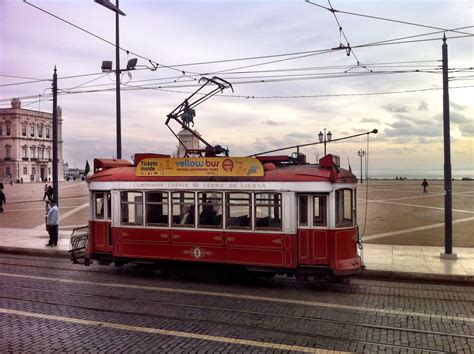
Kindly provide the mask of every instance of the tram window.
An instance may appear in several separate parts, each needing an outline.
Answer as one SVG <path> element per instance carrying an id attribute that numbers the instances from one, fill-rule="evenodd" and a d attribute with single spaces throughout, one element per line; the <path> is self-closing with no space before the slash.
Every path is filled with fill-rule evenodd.
<path id="1" fill-rule="evenodd" d="M 313 226 L 326 226 L 327 224 L 327 197 L 325 196 L 314 196 L 313 199 Z"/>
<path id="2" fill-rule="evenodd" d="M 198 202 L 199 222 L 198 227 L 205 228 L 222 228 L 222 214 L 223 210 L 222 193 L 210 192 L 199 192 L 198 195 Z"/>
<path id="3" fill-rule="evenodd" d="M 180 227 L 194 227 L 195 221 L 195 196 L 193 192 L 172 192 L 172 225 Z"/>
<path id="4" fill-rule="evenodd" d="M 260 230 L 264 229 L 271 230 L 282 230 L 281 213 L 281 194 L 277 193 L 255 193 L 255 227 Z"/>
<path id="5" fill-rule="evenodd" d="M 146 225 L 151 226 L 168 226 L 169 207 L 168 202 L 168 192 L 146 192 Z"/>
<path id="6" fill-rule="evenodd" d="M 298 207 L 298 220 L 299 226 L 308 226 L 308 197 L 305 195 L 301 195 L 298 199 L 299 206 Z"/>
<path id="7" fill-rule="evenodd" d="M 104 199 L 104 193 L 94 193 L 94 209 L 95 219 L 103 219 L 105 218 Z"/>
<path id="8" fill-rule="evenodd" d="M 226 227 L 230 229 L 251 229 L 251 193 L 226 193 Z"/>
<path id="9" fill-rule="evenodd" d="M 143 225 L 143 197 L 141 192 L 121 192 L 121 225 Z"/>
<path id="10" fill-rule="evenodd" d="M 347 227 L 353 225 L 353 191 L 349 189 L 342 189 L 340 190 L 336 190 L 336 227 Z"/>

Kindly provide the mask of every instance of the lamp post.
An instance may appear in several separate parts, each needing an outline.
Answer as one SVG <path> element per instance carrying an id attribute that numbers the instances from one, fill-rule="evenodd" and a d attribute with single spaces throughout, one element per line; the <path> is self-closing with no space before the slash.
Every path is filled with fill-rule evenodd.
<path id="1" fill-rule="evenodd" d="M 324 128 L 324 133 L 320 131 L 318 135 L 320 143 L 324 143 L 324 156 L 326 156 L 326 143 L 330 142 L 332 138 L 332 134 L 329 130 L 326 134 L 326 128 Z"/>
<path id="2" fill-rule="evenodd" d="M 358 156 L 360 157 L 360 161 L 361 171 L 360 183 L 363 183 L 363 173 L 362 160 L 366 153 L 363 149 L 362 149 L 358 151 Z"/>
<path id="3" fill-rule="evenodd" d="M 116 5 L 114 5 L 108 0 L 93 0 L 97 3 L 115 12 L 116 14 L 116 73 L 116 129 L 117 159 L 121 159 L 122 155 L 121 140 L 121 110 L 120 87 L 120 57 L 119 52 L 120 48 L 119 41 L 119 15 L 125 16 L 126 14 L 119 9 L 119 0 L 116 0 Z"/>

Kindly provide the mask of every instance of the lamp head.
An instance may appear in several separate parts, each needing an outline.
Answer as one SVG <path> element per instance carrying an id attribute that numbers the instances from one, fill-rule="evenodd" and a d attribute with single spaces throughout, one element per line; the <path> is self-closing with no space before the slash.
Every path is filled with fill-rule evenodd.
<path id="1" fill-rule="evenodd" d="M 136 66 L 137 62 L 137 58 L 133 58 L 129 60 L 127 64 L 126 70 L 134 70 Z"/>
<path id="2" fill-rule="evenodd" d="M 112 70 L 112 61 L 103 61 L 102 64 L 101 68 L 102 72 L 111 72 Z"/>
<path id="3" fill-rule="evenodd" d="M 329 131 L 327 134 L 327 141 L 330 142 L 332 138 L 332 133 Z"/>
<path id="4" fill-rule="evenodd" d="M 320 131 L 318 135 L 319 141 L 322 142 L 323 142 L 323 133 Z"/>

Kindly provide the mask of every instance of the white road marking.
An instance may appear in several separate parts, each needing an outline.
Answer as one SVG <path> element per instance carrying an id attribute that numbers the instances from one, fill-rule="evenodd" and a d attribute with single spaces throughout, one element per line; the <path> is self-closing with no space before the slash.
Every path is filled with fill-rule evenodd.
<path id="1" fill-rule="evenodd" d="M 378 234 L 369 236 L 365 236 L 363 237 L 363 241 L 367 241 L 381 238 L 404 234 L 431 229 L 440 227 L 444 227 L 444 223 L 437 223 L 435 224 L 434 224 L 423 226 L 406 229 L 395 231 Z M 453 223 L 454 224 L 471 221 L 474 220 L 474 217 L 469 217 L 462 219 L 454 220 Z"/>
<path id="2" fill-rule="evenodd" d="M 238 299 L 269 302 L 287 304 L 294 304 L 308 306 L 330 308 L 341 309 L 353 311 L 359 311 L 408 316 L 412 316 L 461 321 L 474 322 L 474 318 L 432 314 L 399 310 L 393 310 L 351 305 L 334 304 L 323 302 L 277 298 L 250 295 L 226 293 L 171 288 L 117 283 L 110 283 L 86 281 L 58 278 L 26 275 L 22 274 L 6 273 L 0 272 L 0 276 L 4 276 L 18 278 L 40 280 L 44 280 L 50 282 L 55 282 L 75 284 L 83 284 L 116 288 L 147 290 L 193 295 L 199 295 L 220 297 L 225 298 Z"/>
<path id="3" fill-rule="evenodd" d="M 89 206 L 89 203 L 85 203 L 85 204 L 80 205 L 69 211 L 65 213 L 64 214 L 60 213 L 59 221 L 60 221 L 81 210 Z M 44 223 L 41 224 L 33 228 L 33 230 L 37 230 L 42 229 L 45 227 Z"/>
<path id="4" fill-rule="evenodd" d="M 436 210 L 440 210 L 444 211 L 444 207 L 435 207 L 422 205 L 403 203 L 392 202 L 375 200 L 370 200 L 367 202 L 373 203 L 377 203 L 388 204 L 405 206 L 412 207 L 423 208 Z M 457 212 L 474 214 L 474 211 L 465 210 L 457 209 L 452 209 L 452 211 Z"/>
<path id="5" fill-rule="evenodd" d="M 207 335 L 187 332 L 168 330 L 163 329 L 137 326 L 128 325 L 117 323 L 89 320 L 30 312 L 15 310 L 4 308 L 0 308 L 0 313 L 11 315 L 22 316 L 70 323 L 105 328 L 120 330 L 140 332 L 144 333 L 194 339 L 214 342 L 229 343 L 237 345 L 243 345 L 264 348 L 268 348 L 286 351 L 296 351 L 308 353 L 338 353 L 337 351 L 325 350 L 318 348 L 305 347 L 296 345 L 288 345 L 276 343 L 250 340 L 218 336 Z"/>

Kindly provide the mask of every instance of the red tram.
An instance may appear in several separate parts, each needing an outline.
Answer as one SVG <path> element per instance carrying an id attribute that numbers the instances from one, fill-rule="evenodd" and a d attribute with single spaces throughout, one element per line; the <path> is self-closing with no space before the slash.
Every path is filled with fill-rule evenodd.
<path id="1" fill-rule="evenodd" d="M 85 252 L 85 265 L 95 260 L 102 264 L 151 263 L 157 267 L 172 263 L 193 267 L 197 262 L 218 267 L 225 265 L 239 266 L 253 272 L 294 275 L 299 277 L 318 276 L 340 277 L 360 272 L 363 266 L 358 250 L 358 229 L 356 221 L 356 194 L 357 178 L 350 172 L 341 168 L 338 156 L 326 155 L 316 164 L 296 162 L 287 156 L 258 156 L 254 158 L 234 158 L 230 157 L 172 158 L 166 155 L 150 154 L 136 154 L 134 163 L 123 160 L 95 159 L 94 173 L 88 180 L 90 193 L 91 213 L 88 228 L 88 240 Z"/>

